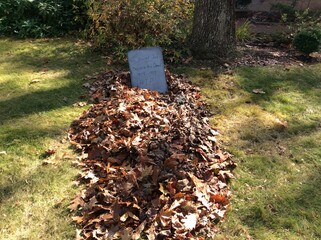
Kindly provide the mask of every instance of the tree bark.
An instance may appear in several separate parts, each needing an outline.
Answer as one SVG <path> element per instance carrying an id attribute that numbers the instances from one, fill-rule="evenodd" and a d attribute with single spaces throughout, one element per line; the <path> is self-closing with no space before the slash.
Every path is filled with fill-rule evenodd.
<path id="1" fill-rule="evenodd" d="M 194 57 L 200 59 L 225 59 L 233 57 L 236 49 L 235 22 L 234 8 L 235 4 L 234 0 L 195 0 L 195 7 L 193 27 L 192 38 L 192 52 Z"/>

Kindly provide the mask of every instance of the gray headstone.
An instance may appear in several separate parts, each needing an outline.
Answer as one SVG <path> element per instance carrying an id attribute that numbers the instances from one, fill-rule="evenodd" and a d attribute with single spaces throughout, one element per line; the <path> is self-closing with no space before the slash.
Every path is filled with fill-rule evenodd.
<path id="1" fill-rule="evenodd" d="M 145 48 L 137 50 L 133 50 L 128 52 L 128 58 L 130 70 L 132 87 L 136 87 L 157 91 L 165 94 L 168 90 L 165 73 L 163 57 L 162 53 L 162 49 L 159 47 L 151 47 L 149 48 Z"/>

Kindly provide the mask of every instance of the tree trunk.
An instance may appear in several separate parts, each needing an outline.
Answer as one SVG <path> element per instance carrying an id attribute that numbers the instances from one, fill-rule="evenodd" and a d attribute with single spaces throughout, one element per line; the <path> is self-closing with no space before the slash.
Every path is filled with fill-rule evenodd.
<path id="1" fill-rule="evenodd" d="M 195 0 L 195 7 L 193 27 L 192 38 L 192 50 L 193 56 L 199 59 L 226 59 L 232 57 L 234 54 L 236 49 L 235 26 L 234 5 L 234 0 Z"/>

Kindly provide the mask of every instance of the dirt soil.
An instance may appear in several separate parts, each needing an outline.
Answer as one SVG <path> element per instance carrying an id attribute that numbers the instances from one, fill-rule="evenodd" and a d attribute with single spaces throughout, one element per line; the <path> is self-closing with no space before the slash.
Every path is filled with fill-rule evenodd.
<path id="1" fill-rule="evenodd" d="M 225 72 L 227 71 L 227 73 L 233 69 L 244 66 L 282 66 L 286 68 L 293 66 L 301 66 L 314 64 L 321 63 L 321 52 L 312 53 L 309 57 L 303 55 L 297 51 L 293 49 L 291 45 L 280 44 L 280 45 L 274 42 L 265 42 L 259 39 L 253 41 L 237 45 L 237 55 L 235 59 L 231 60 L 227 60 L 219 59 L 215 61 L 211 60 L 200 60 L 192 59 L 191 65 L 201 68 L 210 68 L 214 71 L 218 73 Z"/>
<path id="2" fill-rule="evenodd" d="M 289 47 L 281 46 L 275 46 L 274 42 L 268 43 L 253 42 L 245 44 L 238 46 L 238 55 L 234 62 L 230 64 L 234 67 L 245 66 L 275 66 L 279 65 L 284 66 L 292 66 L 297 65 L 312 64 L 321 62 L 321 52 L 317 53 L 311 54 L 311 57 L 306 57 Z"/>
<path id="3" fill-rule="evenodd" d="M 290 28 L 285 24 L 281 22 L 279 18 L 271 13 L 265 12 L 252 12 L 250 16 L 239 17 L 236 24 L 239 26 L 250 20 L 250 30 L 254 36 L 252 40 L 238 46 L 238 55 L 234 62 L 230 63 L 233 67 L 244 66 L 270 66 L 279 65 L 286 66 L 308 64 L 312 64 L 321 62 L 321 52 L 315 53 L 307 57 L 294 50 L 291 45 L 291 41 L 289 38 L 288 44 L 279 44 L 284 43 L 284 39 L 278 39 L 277 36 L 286 33 L 290 34 Z"/>

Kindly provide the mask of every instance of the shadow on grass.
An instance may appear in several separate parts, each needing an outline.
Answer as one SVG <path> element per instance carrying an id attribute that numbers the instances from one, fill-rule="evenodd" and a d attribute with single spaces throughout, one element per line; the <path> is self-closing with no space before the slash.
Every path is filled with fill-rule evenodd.
<path id="1" fill-rule="evenodd" d="M 286 71 L 280 68 L 243 68 L 237 72 L 240 77 L 240 84 L 246 91 L 251 93 L 255 89 L 262 89 L 266 94 L 252 94 L 251 100 L 255 103 L 260 104 L 264 101 L 269 101 L 273 100 L 274 95 L 280 91 L 289 92 L 291 91 L 300 93 L 303 98 L 312 99 L 314 100 L 314 103 L 319 104 L 321 101 L 321 81 L 317 80 L 321 78 L 321 65 L 311 65 L 313 66 L 303 68 L 297 67 L 290 69 Z"/>
<path id="2" fill-rule="evenodd" d="M 270 112 L 283 114 L 289 122 L 289 126 L 285 127 L 277 125 L 268 127 L 257 119 L 253 122 L 245 121 L 237 126 L 240 130 L 240 138 L 248 143 L 246 147 L 257 146 L 257 151 L 267 157 L 278 159 L 275 163 L 277 168 L 267 168 L 262 172 L 257 171 L 264 162 L 252 164 L 257 167 L 251 169 L 254 173 L 253 179 L 265 176 L 263 172 L 267 173 L 266 177 L 269 181 L 286 177 L 293 178 L 285 186 L 276 184 L 274 188 L 270 187 L 267 192 L 271 193 L 264 198 L 259 197 L 259 201 L 249 204 L 249 208 L 244 215 L 239 217 L 243 224 L 248 226 L 256 238 L 263 239 L 263 232 L 267 230 L 274 232 L 274 236 L 284 236 L 287 231 L 292 232 L 297 236 L 307 239 L 319 239 L 321 235 L 321 207 L 319 190 L 321 183 L 321 167 L 317 159 L 305 162 L 303 172 L 290 170 L 292 162 L 290 153 L 279 153 L 273 150 L 278 143 L 296 152 L 295 160 L 303 158 L 304 147 L 297 145 L 298 139 L 307 138 L 313 138 L 319 132 L 320 116 L 319 112 L 321 100 L 321 77 L 320 68 L 314 65 L 313 69 L 309 67 L 305 69 L 296 68 L 288 72 L 275 69 L 253 69 L 247 68 L 239 70 L 241 87 L 249 93 L 258 87 L 267 93 L 260 95 L 250 94 L 251 102 Z M 308 108 L 313 109 L 315 113 L 306 112 Z M 312 148 L 312 153 L 316 154 L 317 148 Z M 261 157 L 253 160 L 260 161 Z M 252 163 L 247 163 L 250 167 Z"/>
<path id="3" fill-rule="evenodd" d="M 8 199 L 18 192 L 19 191 L 25 192 L 29 192 L 30 190 L 30 186 L 34 185 L 34 184 L 37 180 L 35 179 L 39 179 L 43 174 L 44 173 L 38 167 L 37 170 L 31 174 L 22 177 L 20 176 L 16 178 L 12 179 L 1 186 L 0 187 L 0 204 L 2 204 Z"/>
<path id="4" fill-rule="evenodd" d="M 4 146 L 18 143 L 20 145 L 15 148 L 17 149 L 23 147 L 24 145 L 29 146 L 33 144 L 34 143 L 39 144 L 39 140 L 42 140 L 48 138 L 54 138 L 59 136 L 64 133 L 63 128 L 59 128 L 58 126 L 47 126 L 45 127 L 35 126 L 31 124 L 29 125 L 19 126 L 15 128 L 12 128 L 1 130 L 1 140 Z"/>
<path id="5" fill-rule="evenodd" d="M 207 100 L 216 113 L 211 120 L 225 133 L 222 137 L 227 145 L 226 149 L 241 159 L 237 172 L 241 173 L 235 182 L 238 198 L 234 200 L 238 210 L 231 214 L 234 219 L 228 221 L 226 233 L 231 235 L 231 239 L 242 239 L 246 237 L 239 234 L 249 234 L 255 239 L 319 239 L 321 235 L 321 206 L 319 189 L 321 184 L 321 169 L 319 139 L 321 132 L 321 64 L 304 67 L 294 67 L 287 70 L 279 68 L 242 68 L 236 70 L 236 77 L 225 76 L 215 79 L 211 77 L 195 75 L 195 82 L 200 84 L 204 93 L 211 99 Z M 266 94 L 255 94 L 251 92 L 255 89 L 262 89 Z M 285 126 L 278 121 L 288 121 Z"/>
<path id="6" fill-rule="evenodd" d="M 51 111 L 67 107 L 79 101 L 84 101 L 79 99 L 80 95 L 87 91 L 82 87 L 84 75 L 93 73 L 105 65 L 100 55 L 93 52 L 91 48 L 78 43 L 74 40 L 58 39 L 21 41 L 12 39 L 0 39 L 0 76 L 6 76 L 0 82 L 0 93 L 2 97 L 0 103 L 0 151 L 6 151 L 8 155 L 1 157 L 0 175 L 1 174 L 0 201 L 4 201 L 12 196 L 17 192 L 27 190 L 32 194 L 37 191 L 37 187 L 41 182 L 41 175 L 45 173 L 47 178 L 53 178 L 55 174 L 42 169 L 41 165 L 31 173 L 27 172 L 36 164 L 39 164 L 38 150 L 44 151 L 43 141 L 61 135 L 68 126 L 68 121 L 56 120 L 54 116 L 68 119 L 71 115 L 65 116 L 63 110 L 52 115 L 47 114 Z M 49 78 L 34 85 L 28 85 L 30 81 L 29 76 L 34 74 L 40 78 L 46 74 L 50 74 L 63 71 L 63 77 L 54 75 Z M 34 122 L 30 124 L 27 117 L 32 115 Z M 50 181 L 46 180 L 48 186 L 39 189 L 50 189 Z M 52 170 L 59 175 L 59 171 Z M 72 110 L 65 114 L 71 114 Z"/>
<path id="7" fill-rule="evenodd" d="M 72 83 L 64 87 L 41 91 L 36 91 L 31 93 L 27 93 L 21 96 L 15 97 L 4 101 L 0 101 L 0 124 L 3 124 L 8 121 L 15 120 L 22 117 L 32 114 L 49 111 L 71 105 L 77 101 L 77 95 L 79 96 L 82 91 L 80 83 Z"/>
<path id="8" fill-rule="evenodd" d="M 11 56 L 0 58 L 0 65 L 5 64 L 9 66 L 6 74 L 21 74 L 23 80 L 23 73 L 26 71 L 38 73 L 44 69 L 52 71 L 63 71 L 67 73 L 63 76 L 64 83 L 58 82 L 55 88 L 41 90 L 41 89 L 36 90 L 30 87 L 26 89 L 21 89 L 22 95 L 13 97 L 9 99 L 0 102 L 0 123 L 2 123 L 32 114 L 49 111 L 71 105 L 77 101 L 79 97 L 84 92 L 81 81 L 85 74 L 92 73 L 103 66 L 101 58 L 98 54 L 93 53 L 92 49 L 82 45 L 78 45 L 74 40 L 70 41 L 55 39 L 51 39 L 47 41 L 35 40 L 29 42 L 11 39 L 8 46 L 12 46 L 15 50 L 20 49 L 20 51 L 11 53 L 10 49 L 5 49 Z M 14 88 L 13 83 L 7 82 L 3 82 L 0 90 L 12 85 L 10 88 Z M 51 85 L 58 81 L 56 77 L 50 80 Z M 27 81 L 25 85 L 30 84 Z M 18 88 L 16 91 L 20 91 Z"/>

